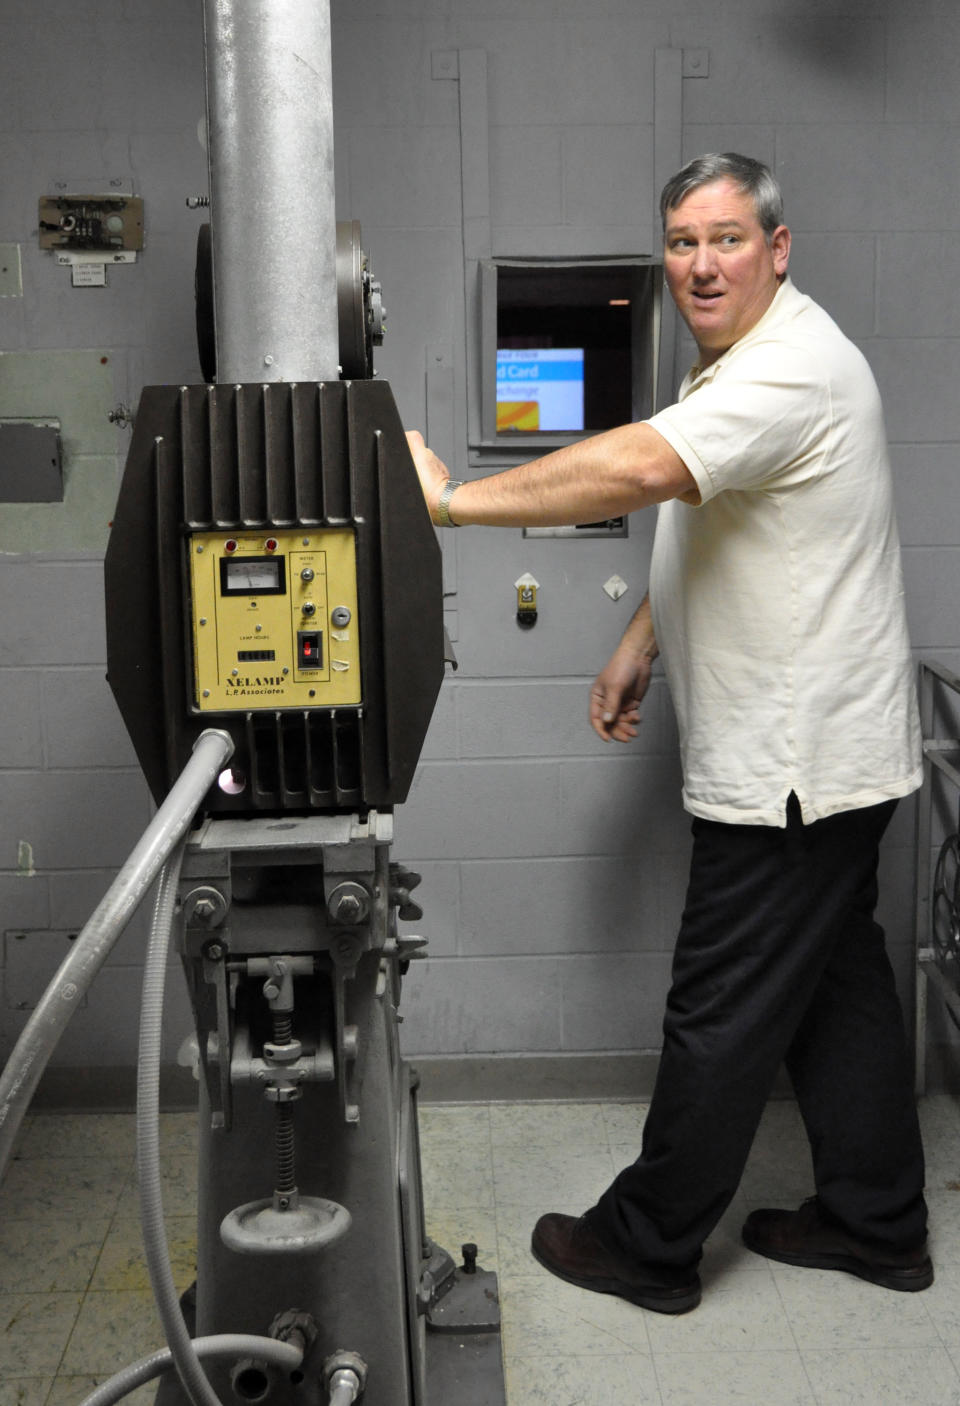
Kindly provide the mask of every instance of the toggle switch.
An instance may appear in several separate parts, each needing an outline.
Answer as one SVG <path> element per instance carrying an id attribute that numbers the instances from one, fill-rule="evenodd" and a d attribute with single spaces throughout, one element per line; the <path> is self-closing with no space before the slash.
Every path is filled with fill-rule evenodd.
<path id="1" fill-rule="evenodd" d="M 298 652 L 298 668 L 302 670 L 320 670 L 323 666 L 322 631 L 299 630 L 297 634 Z"/>

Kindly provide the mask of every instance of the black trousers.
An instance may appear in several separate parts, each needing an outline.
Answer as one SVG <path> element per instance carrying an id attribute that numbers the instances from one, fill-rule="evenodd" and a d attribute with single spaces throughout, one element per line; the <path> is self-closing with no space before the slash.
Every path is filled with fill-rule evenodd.
<path id="1" fill-rule="evenodd" d="M 762 1112 L 781 1063 L 786 1062 L 810 1142 L 818 1197 L 823 1209 L 854 1234 L 894 1249 L 921 1245 L 926 1233 L 923 1157 L 902 1015 L 881 928 L 876 923 L 878 845 L 896 806 L 892 801 L 803 825 L 796 799 L 791 796 L 786 829 L 695 820 L 690 880 L 665 1015 L 663 1053 L 638 1160 L 621 1172 L 587 1217 L 601 1240 L 643 1262 L 689 1268 L 736 1191 Z"/>

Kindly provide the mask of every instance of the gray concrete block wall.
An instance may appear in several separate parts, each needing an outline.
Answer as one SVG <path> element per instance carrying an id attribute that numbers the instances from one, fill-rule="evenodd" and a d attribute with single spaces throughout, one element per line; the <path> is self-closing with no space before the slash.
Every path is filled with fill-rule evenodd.
<path id="1" fill-rule="evenodd" d="M 478 233 L 464 230 L 458 53 L 485 54 L 489 121 L 489 227 L 495 253 L 644 253 L 654 227 L 657 49 L 707 50 L 707 69 L 682 81 L 682 156 L 735 147 L 773 163 L 785 184 L 797 283 L 823 302 L 871 360 L 885 397 L 902 530 L 910 622 L 917 651 L 959 663 L 960 523 L 956 514 L 958 301 L 948 275 L 959 179 L 958 17 L 939 0 L 794 3 L 760 0 L 706 9 L 690 0 L 602 0 L 590 6 L 559 0 L 333 0 L 338 216 L 359 219 L 388 307 L 388 338 L 377 361 L 408 425 L 428 428 L 426 371 L 441 350 L 454 396 L 442 429 L 453 469 L 468 475 L 466 348 L 476 310 L 466 289 L 464 248 Z M 105 422 L 114 403 L 135 404 L 141 384 L 198 379 L 191 290 L 198 214 L 185 209 L 184 196 L 206 191 L 205 159 L 196 134 L 203 108 L 200 6 L 192 1 L 106 0 L 82 25 L 68 0 L 0 0 L 0 243 L 20 245 L 23 293 L 0 302 L 0 415 L 37 396 L 74 425 L 64 454 L 73 500 L 18 514 L 0 506 L 0 585 L 5 627 L 0 649 L 0 932 L 59 935 L 77 930 L 149 813 L 149 802 L 104 682 L 100 560 L 106 532 L 98 496 L 118 470 L 129 436 Z M 430 957 L 407 977 L 405 1043 L 413 1053 L 581 1054 L 655 1049 L 688 853 L 688 823 L 680 808 L 675 729 L 662 678 L 655 678 L 639 739 L 627 749 L 600 744 L 585 725 L 587 689 L 645 588 L 653 524 L 637 516 L 625 541 L 533 541 L 511 532 L 445 534 L 446 578 L 461 670 L 447 680 L 410 800 L 397 819 L 398 855 L 420 868 Z M 146 203 L 147 246 L 136 266 L 110 271 L 107 289 L 78 289 L 35 248 L 36 201 L 56 178 L 128 176 Z M 70 1065 L 131 1062 L 144 921 L 137 920 L 57 1058 Z M 905 995 L 912 980 L 912 804 L 905 805 L 887 843 L 883 911 Z M 525 570 L 541 581 L 541 620 L 529 635 L 516 628 L 514 581 Z M 175 987 L 169 1049 L 186 1028 L 182 994 Z M 8 1046 L 24 1016 L 3 1006 L 0 1045 Z M 615 571 L 630 588 L 616 605 L 601 590 Z M 16 987 L 32 975 L 15 934 Z M 681 335 L 672 377 L 678 380 L 691 347 Z M 52 949 L 36 938 L 35 985 Z"/>
<path id="2" fill-rule="evenodd" d="M 134 408 L 143 382 L 198 379 L 191 290 L 198 214 L 185 209 L 185 196 L 206 191 L 206 164 L 197 129 L 204 112 L 199 6 L 179 0 L 159 11 L 145 3 L 104 3 L 79 15 L 76 5 L 47 0 L 38 7 L 8 0 L 0 6 L 0 157 L 4 173 L 0 197 L 1 240 L 19 245 L 22 296 L 0 299 L 0 415 L 54 415 L 61 421 L 66 493 L 62 505 L 0 505 L 0 589 L 5 624 L 0 649 L 0 699 L 4 703 L 0 766 L 0 928 L 4 964 L 0 1000 L 0 1053 L 7 1053 L 71 937 L 89 917 L 152 814 L 152 805 L 106 684 L 101 559 L 130 431 L 111 425 L 107 414 L 122 403 Z M 106 288 L 72 288 L 70 274 L 37 248 L 37 200 L 61 187 L 92 194 L 110 188 L 112 178 L 145 198 L 146 248 L 135 266 L 108 269 Z M 148 900 L 113 951 L 57 1051 L 55 1062 L 67 1069 L 129 1067 L 135 1060 Z M 172 972 L 166 1055 L 172 1061 L 189 1023 L 180 973 Z"/>
<path id="3" fill-rule="evenodd" d="M 100 562 L 75 555 L 66 560 L 30 555 L 0 557 L 0 593 L 11 621 L 24 627 L 9 632 L 0 669 L 0 696 L 4 702 L 0 822 L 0 944 L 4 975 L 0 990 L 0 1048 L 9 1050 L 72 940 L 96 907 L 152 815 L 152 804 L 106 684 L 102 616 L 102 572 Z M 141 974 L 151 898 L 149 894 L 109 957 L 60 1044 L 54 1062 L 63 1067 L 129 1068 L 136 1060 Z M 172 969 L 167 1017 L 167 1056 L 172 1062 L 189 1026 L 189 1014 L 179 970 Z"/>

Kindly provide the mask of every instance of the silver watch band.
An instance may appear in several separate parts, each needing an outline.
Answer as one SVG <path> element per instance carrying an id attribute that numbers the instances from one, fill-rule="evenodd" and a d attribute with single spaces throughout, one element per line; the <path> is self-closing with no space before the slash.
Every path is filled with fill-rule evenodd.
<path id="1" fill-rule="evenodd" d="M 453 528 L 459 525 L 452 520 L 449 513 L 450 502 L 455 491 L 462 485 L 463 481 L 449 478 L 442 491 L 437 504 L 437 518 L 440 526 Z"/>

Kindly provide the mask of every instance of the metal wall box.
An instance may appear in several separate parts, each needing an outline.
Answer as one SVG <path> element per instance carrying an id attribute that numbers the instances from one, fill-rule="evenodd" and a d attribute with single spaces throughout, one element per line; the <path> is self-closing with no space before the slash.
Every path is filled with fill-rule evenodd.
<path id="1" fill-rule="evenodd" d="M 43 250 L 114 254 L 120 251 L 137 251 L 143 248 L 143 198 L 123 195 L 70 195 L 57 197 L 41 197 L 39 201 L 39 247 Z"/>
<path id="2" fill-rule="evenodd" d="M 0 420 L 0 501 L 8 503 L 30 503 L 63 502 L 64 493 L 59 421 Z"/>

